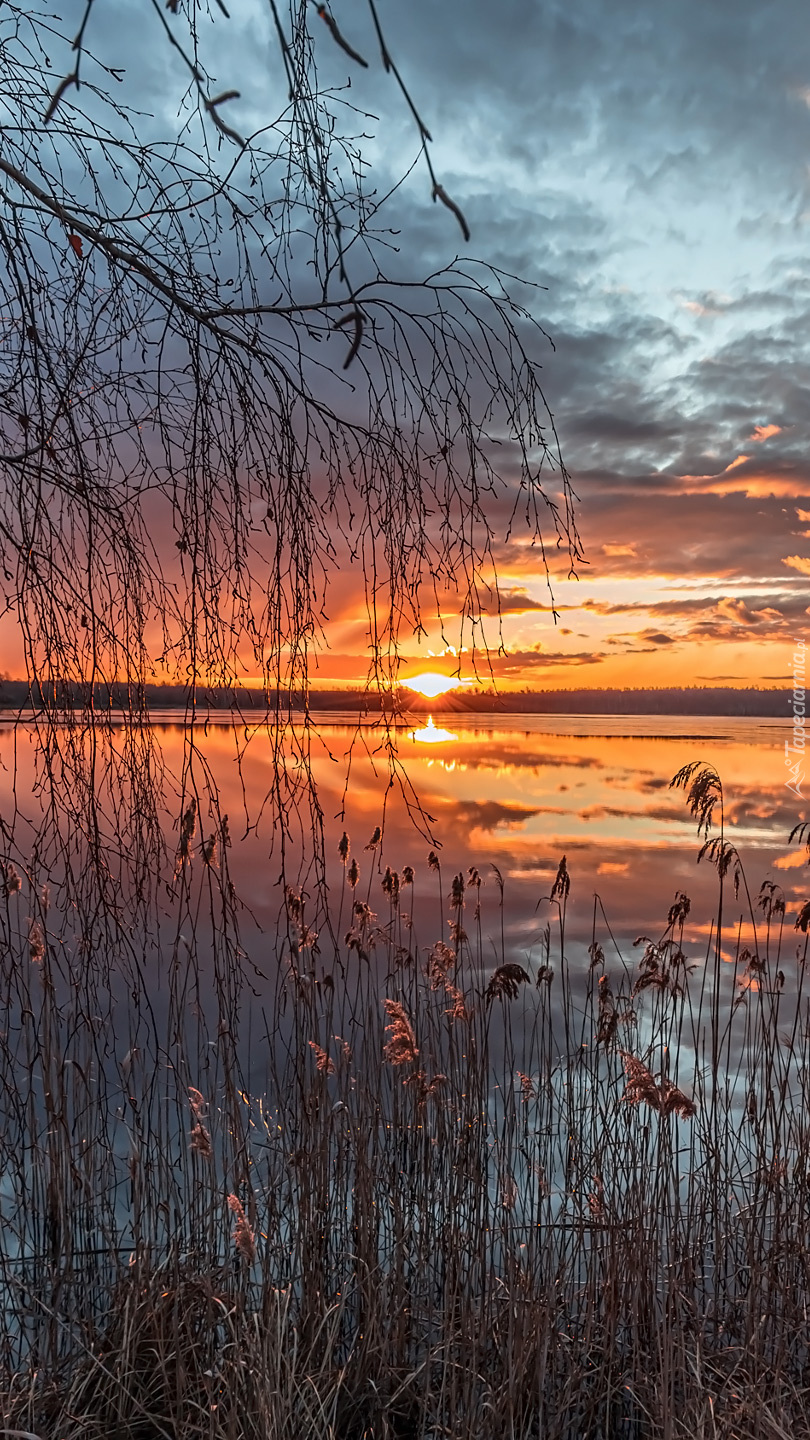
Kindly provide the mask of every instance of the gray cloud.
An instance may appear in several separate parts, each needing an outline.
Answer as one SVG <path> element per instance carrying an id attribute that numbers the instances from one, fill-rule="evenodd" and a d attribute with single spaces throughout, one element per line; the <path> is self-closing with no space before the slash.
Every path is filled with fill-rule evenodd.
<path id="1" fill-rule="evenodd" d="M 471 252 L 546 289 L 516 288 L 555 342 L 543 352 L 544 385 L 582 505 L 581 528 L 592 577 L 779 577 L 780 594 L 755 602 L 749 593 L 735 610 L 710 599 L 666 612 L 692 636 L 779 635 L 801 615 L 805 576 L 785 576 L 784 556 L 810 553 L 785 488 L 810 498 L 807 418 L 810 413 L 810 262 L 806 253 L 810 196 L 805 162 L 810 149 L 810 33 L 799 1 L 682 0 L 678 5 L 640 6 L 637 0 L 553 0 L 542 7 L 523 0 L 411 3 L 384 14 L 389 46 L 433 135 L 436 170 L 471 222 Z M 348 119 L 357 132 L 377 133 L 364 147 L 377 162 L 380 188 L 417 154 L 418 142 L 407 110 L 382 69 L 367 10 L 346 4 L 335 10 L 344 33 L 371 63 L 362 73 L 316 29 L 318 61 L 325 84 L 352 84 L 342 97 L 380 120 Z M 282 112 L 287 97 L 266 12 L 248 0 L 237 0 L 231 22 L 215 22 L 217 81 L 241 89 L 232 120 L 246 131 Z M 170 119 L 181 93 L 164 50 L 142 22 L 140 4 L 93 11 L 94 46 L 109 64 L 126 49 L 128 97 Z M 430 201 L 429 179 L 421 162 L 388 207 L 397 250 L 387 255 L 392 271 L 407 280 L 451 260 L 463 243 L 452 215 Z M 525 651 L 492 661 L 497 671 L 590 663 L 596 656 Z M 495 558 L 514 575 L 537 571 L 537 559 L 500 544 Z M 500 609 L 515 615 L 545 608 L 516 589 L 505 592 Z M 492 506 L 496 525 L 505 533 L 513 496 Z M 654 649 L 674 638 L 652 627 L 637 638 Z M 740 489 L 721 495 L 711 480 L 684 483 L 682 476 L 722 478 Z M 780 427 L 761 444 L 750 439 L 756 425 Z"/>

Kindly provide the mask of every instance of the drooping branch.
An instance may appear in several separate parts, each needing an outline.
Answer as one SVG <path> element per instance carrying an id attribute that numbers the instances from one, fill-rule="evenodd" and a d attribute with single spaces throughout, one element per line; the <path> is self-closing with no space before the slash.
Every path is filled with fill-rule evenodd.
<path id="1" fill-rule="evenodd" d="M 307 692 L 313 655 L 322 641 L 334 576 L 354 575 L 367 613 L 370 679 L 384 689 L 395 685 L 401 643 L 453 594 L 462 625 L 477 625 L 505 536 L 521 530 L 547 571 L 545 523 L 573 567 L 580 556 L 571 489 L 539 378 L 546 337 L 532 311 L 512 299 L 513 278 L 469 260 L 420 278 L 385 275 L 391 240 L 384 227 L 387 204 L 369 193 L 361 140 L 347 130 L 357 112 L 318 84 L 315 38 L 327 34 L 358 64 L 363 45 L 330 11 L 303 3 L 271 11 L 290 92 L 289 105 L 242 142 L 217 113 L 238 93 L 212 84 L 202 55 L 205 12 L 156 11 L 187 91 L 180 134 L 162 135 L 119 98 L 121 74 L 89 51 L 102 0 L 87 5 L 77 37 L 59 36 L 46 16 L 7 5 L 0 20 L 0 76 L 8 117 L 0 163 L 0 284 L 4 337 L 0 368 L 0 610 L 14 616 L 30 675 L 60 724 L 84 696 L 91 720 L 97 688 L 121 683 L 136 698 L 154 676 L 199 683 L 229 684 L 258 673 L 279 716 Z M 46 766 L 44 781 L 76 827 L 95 782 L 81 760 L 80 725 L 70 786 Z M 382 59 L 412 111 L 434 192 L 466 228 L 466 220 L 437 180 L 427 148 L 430 138 L 386 46 L 372 5 Z M 69 71 L 57 85 L 41 59 L 46 42 L 69 53 Z M 284 826 L 291 811 L 282 781 L 273 800 Z"/>

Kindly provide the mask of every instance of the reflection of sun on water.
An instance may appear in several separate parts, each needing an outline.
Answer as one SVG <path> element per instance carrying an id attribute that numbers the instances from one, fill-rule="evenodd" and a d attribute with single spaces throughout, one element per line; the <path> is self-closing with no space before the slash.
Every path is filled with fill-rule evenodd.
<path id="1" fill-rule="evenodd" d="M 457 735 L 445 729 L 436 727 L 431 716 L 429 716 L 427 726 L 410 732 L 408 737 L 416 741 L 431 743 L 438 743 L 454 741 L 458 739 Z"/>

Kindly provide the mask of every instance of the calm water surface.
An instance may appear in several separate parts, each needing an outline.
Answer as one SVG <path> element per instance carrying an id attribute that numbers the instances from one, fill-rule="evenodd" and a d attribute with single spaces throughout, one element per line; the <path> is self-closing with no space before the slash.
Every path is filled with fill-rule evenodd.
<path id="1" fill-rule="evenodd" d="M 809 810 L 787 787 L 783 750 L 789 723 L 771 719 L 598 716 L 445 716 L 417 717 L 398 734 L 399 755 L 411 790 L 410 809 L 399 783 L 391 788 L 381 731 L 347 716 L 320 716 L 311 761 L 324 818 L 328 879 L 337 904 L 344 877 L 336 846 L 345 828 L 362 872 L 358 892 L 379 913 L 388 911 L 380 880 L 386 868 L 414 867 L 413 911 L 422 945 L 443 936 L 436 875 L 428 870 L 427 855 L 434 845 L 440 856 L 445 894 L 455 873 L 476 865 L 482 877 L 481 912 L 484 939 L 495 955 L 500 935 L 499 889 L 492 866 L 500 871 L 505 887 L 505 939 L 511 958 L 534 957 L 549 909 L 544 904 L 563 854 L 571 875 L 569 935 L 574 948 L 590 941 L 596 895 L 618 940 L 626 944 L 639 934 L 659 935 L 676 891 L 684 891 L 693 899 L 688 936 L 694 954 L 705 951 L 716 907 L 717 879 L 709 864 L 695 865 L 699 843 L 683 792 L 669 788 L 677 769 L 696 759 L 715 765 L 724 783 L 726 831 L 741 853 L 752 895 L 766 878 L 784 887 L 789 924 L 810 892 L 804 848 L 788 845 L 789 831 Z M 265 954 L 280 911 L 279 856 L 268 797 L 274 776 L 274 742 L 266 729 L 218 721 L 198 732 L 199 758 L 214 779 L 234 837 L 229 870 L 253 917 L 246 925 L 246 943 Z M 30 732 L 0 726 L 0 805 L 6 818 L 18 807 L 17 841 L 24 848 L 26 816 L 36 818 L 34 746 Z M 177 797 L 184 759 L 184 734 L 176 719 L 167 715 L 153 720 L 172 790 Z M 170 847 L 176 843 L 177 809 L 165 817 Z M 376 826 L 384 829 L 376 850 L 365 849 Z M 200 836 L 208 824 L 202 787 Z M 414 796 L 424 813 L 414 823 Z M 308 817 L 303 815 L 301 834 L 306 841 Z M 296 863 L 294 838 L 289 858 Z"/>
<path id="2" fill-rule="evenodd" d="M 476 865 L 484 880 L 481 897 L 484 926 L 495 926 L 498 890 L 492 866 L 497 866 L 505 883 L 507 943 L 517 958 L 536 943 L 548 912 L 537 904 L 548 894 L 563 854 L 572 877 L 569 916 L 573 944 L 590 940 L 595 894 L 600 897 L 617 938 L 660 933 L 676 890 L 692 897 L 691 944 L 704 950 L 716 908 L 717 877 L 707 864 L 695 865 L 700 843 L 682 791 L 670 789 L 670 780 L 683 765 L 696 759 L 715 765 L 724 783 L 726 834 L 738 846 L 753 895 L 767 878 L 785 889 L 789 918 L 810 892 L 804 849 L 787 844 L 790 831 L 809 811 L 785 786 L 784 744 L 788 724 L 773 719 L 579 716 L 443 716 L 431 723 L 421 716 L 399 734 L 399 752 L 408 778 L 430 823 L 448 890 L 452 874 Z M 355 723 L 322 716 L 322 744 L 314 745 L 313 764 L 324 813 L 333 885 L 342 883 L 336 845 L 345 827 L 361 869 L 360 894 L 368 893 L 374 909 L 384 908 L 380 879 L 385 868 L 415 867 L 417 908 L 436 892 L 425 862 L 431 845 L 416 827 L 398 786 L 389 789 L 379 732 L 370 727 L 359 744 Z M 245 879 L 253 902 L 267 921 L 275 905 L 266 858 L 268 836 L 261 823 L 244 846 Z M 248 809 L 255 811 L 268 788 L 272 757 L 266 736 L 257 733 L 245 748 L 242 765 Z M 211 728 L 205 745 L 221 785 L 231 785 L 231 815 L 240 810 L 233 765 L 234 741 L 229 727 Z M 364 850 L 377 824 L 385 826 L 382 843 L 374 853 Z M 178 743 L 167 731 L 165 746 Z"/>
<path id="3" fill-rule="evenodd" d="M 398 734 L 398 753 L 407 785 L 391 784 L 381 730 L 332 715 L 321 717 L 310 755 L 323 817 L 334 934 L 344 936 L 356 897 L 368 902 L 379 923 L 422 959 L 437 940 L 450 940 L 448 898 L 454 875 L 475 865 L 483 881 L 479 892 L 468 887 L 463 922 L 481 955 L 481 982 L 504 957 L 534 970 L 543 960 L 543 927 L 552 924 L 552 965 L 557 964 L 557 912 L 547 899 L 563 855 L 571 876 L 565 944 L 575 1011 L 592 980 L 587 951 L 595 927 L 615 986 L 621 981 L 616 950 L 629 972 L 638 964 L 637 936 L 660 937 L 677 891 L 692 899 L 683 945 L 698 989 L 717 911 L 718 879 L 709 863 L 695 864 L 700 843 L 682 791 L 670 789 L 671 778 L 683 765 L 699 760 L 716 766 L 724 784 L 726 837 L 738 847 L 753 899 L 766 879 L 782 886 L 786 902 L 786 926 L 778 961 L 786 973 L 782 1025 L 788 1027 L 797 981 L 795 915 L 810 895 L 806 850 L 788 843 L 788 834 L 809 808 L 785 786 L 784 745 L 789 726 L 781 721 L 679 717 L 495 716 L 416 718 Z M 265 728 L 213 721 L 200 730 L 190 772 L 187 737 L 174 716 L 153 719 L 167 781 L 166 838 L 170 863 L 177 846 L 179 817 L 193 781 L 201 809 L 185 896 L 161 886 L 162 918 L 154 930 L 140 936 L 149 1001 L 160 1018 L 178 951 L 194 949 L 202 972 L 212 973 L 215 937 L 205 910 L 210 878 L 199 849 L 215 820 L 208 808 L 212 785 L 230 822 L 229 872 L 244 907 L 239 913 L 240 943 L 250 964 L 245 1007 L 249 1088 L 264 1094 L 268 1035 L 280 1011 L 282 1040 L 293 1021 L 284 991 L 289 957 L 277 929 L 285 921 L 278 838 L 270 796 L 276 772 L 274 738 Z M 0 726 L 0 816 L 19 853 L 37 829 L 42 771 L 31 729 Z M 753 940 L 747 911 L 726 887 L 724 959 L 731 963 L 720 1006 L 726 1015 L 735 999 L 734 949 Z M 316 916 L 318 945 L 295 962 L 320 980 L 337 973 L 328 925 Z M 400 912 L 394 915 L 382 884 L 386 866 L 401 871 L 412 865 L 415 883 L 403 890 Z M 293 824 L 287 853 L 287 879 L 296 879 L 298 861 L 311 841 L 308 812 L 301 811 L 298 847 Z M 361 871 L 356 892 L 347 888 L 337 845 L 345 829 Z M 24 888 L 13 899 L 13 922 L 23 946 L 36 901 Z M 84 963 L 67 915 L 59 942 L 71 966 Z M 560 984 L 548 992 L 525 987 L 530 1010 L 548 993 L 556 1016 Z M 131 1041 L 125 1040 L 127 995 L 120 994 L 119 1059 Z M 370 958 L 384 981 L 386 946 L 383 939 Z M 514 1054 L 513 1068 L 531 1071 L 533 1057 Z M 183 1001 L 190 1015 L 198 1013 L 194 986 Z M 301 888 L 315 892 L 313 871 L 298 876 Z M 440 875 L 427 862 L 432 847 L 442 859 Z M 212 1095 L 223 1078 L 212 1070 L 206 1081 Z M 504 1041 L 493 1029 L 492 1050 L 499 1055 Z M 377 826 L 384 832 L 376 848 L 367 848 Z M 218 1064 L 216 1041 L 211 1041 L 210 1065 Z M 642 1026 L 634 1043 L 646 1043 Z"/>

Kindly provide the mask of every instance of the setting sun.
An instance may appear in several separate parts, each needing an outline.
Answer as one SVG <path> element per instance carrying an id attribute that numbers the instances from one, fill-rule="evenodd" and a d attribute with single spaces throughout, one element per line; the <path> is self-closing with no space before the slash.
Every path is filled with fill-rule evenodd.
<path id="1" fill-rule="evenodd" d="M 434 698 L 467 683 L 455 677 L 451 677 L 437 672 L 427 672 L 399 681 L 402 686 L 430 698 Z"/>

